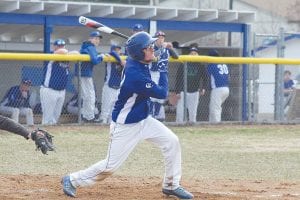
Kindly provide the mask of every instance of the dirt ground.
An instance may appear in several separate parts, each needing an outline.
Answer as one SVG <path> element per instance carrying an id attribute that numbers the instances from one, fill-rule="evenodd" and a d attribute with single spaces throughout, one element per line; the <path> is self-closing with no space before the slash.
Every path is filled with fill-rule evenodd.
<path id="1" fill-rule="evenodd" d="M 232 180 L 192 180 L 194 181 L 183 180 L 182 185 L 191 191 L 195 197 L 194 199 L 219 200 L 256 199 L 276 199 L 293 200 L 300 199 L 300 182 L 283 182 Z M 83 188 L 78 188 L 77 193 L 77 199 L 84 199 L 93 200 L 98 199 L 113 200 L 118 199 L 135 200 L 139 199 L 143 200 L 164 199 L 176 199 L 176 198 L 164 196 L 161 192 L 161 177 L 156 177 L 138 178 L 132 177 L 114 176 L 98 183 L 91 187 Z M 0 199 L 10 200 L 15 199 L 21 199 L 32 200 L 43 199 L 56 200 L 71 199 L 63 194 L 60 182 L 61 177 L 57 176 L 41 175 L 10 175 L 6 176 L 2 175 L 0 178 Z"/>

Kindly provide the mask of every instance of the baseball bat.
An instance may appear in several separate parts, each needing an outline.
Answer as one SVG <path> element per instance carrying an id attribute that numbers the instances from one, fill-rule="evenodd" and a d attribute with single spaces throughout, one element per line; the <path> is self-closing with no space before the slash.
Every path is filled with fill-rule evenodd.
<path id="1" fill-rule="evenodd" d="M 127 39 L 130 37 L 128 36 L 123 34 L 109 27 L 104 25 L 104 24 L 98 22 L 86 17 L 82 16 L 80 16 L 79 19 L 79 23 L 85 26 L 96 29 L 102 32 L 114 35 Z"/>

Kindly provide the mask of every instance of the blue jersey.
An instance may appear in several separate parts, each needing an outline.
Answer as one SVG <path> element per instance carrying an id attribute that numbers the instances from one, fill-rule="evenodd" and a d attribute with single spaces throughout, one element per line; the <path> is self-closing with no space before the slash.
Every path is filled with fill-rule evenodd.
<path id="1" fill-rule="evenodd" d="M 171 56 L 171 57 L 176 59 L 178 58 L 178 54 L 175 51 L 168 48 L 161 47 L 157 47 L 156 44 L 154 47 L 155 55 L 158 59 L 158 61 L 157 62 L 153 62 L 150 68 L 151 71 L 159 71 L 159 69 L 167 70 L 169 61 L 169 57 Z"/>
<path id="2" fill-rule="evenodd" d="M 99 56 L 98 53 L 94 44 L 93 44 L 89 41 L 87 41 L 83 43 L 80 50 L 81 55 L 82 54 L 88 54 L 90 57 L 90 61 L 81 63 L 81 76 L 84 77 L 92 77 L 93 75 L 93 69 L 94 65 L 96 65 L 102 62 L 103 58 L 100 54 Z M 75 73 L 78 77 L 78 65 L 76 65 L 75 68 Z"/>
<path id="3" fill-rule="evenodd" d="M 4 97 L 1 103 L 2 105 L 12 107 L 16 107 L 20 108 L 22 107 L 29 108 L 30 106 L 29 102 L 30 96 L 29 90 L 27 93 L 27 97 L 23 97 L 22 94 L 21 89 L 20 91 L 20 86 L 13 86 L 15 87 L 11 87 Z"/>
<path id="4" fill-rule="evenodd" d="M 289 81 L 284 81 L 284 89 L 293 89 L 295 84 L 293 80 L 287 80 Z M 289 96 L 289 93 L 285 93 L 284 95 L 285 97 Z"/>
<path id="5" fill-rule="evenodd" d="M 159 84 L 155 84 L 151 79 L 149 68 L 149 64 L 144 64 L 134 60 L 128 57 L 126 65 L 123 78 L 121 84 L 120 93 L 114 107 L 112 114 L 112 120 L 117 123 L 125 124 L 136 123 L 146 118 L 149 114 L 149 109 L 150 97 L 161 99 L 165 99 L 167 97 L 168 89 L 168 72 L 161 72 L 161 78 Z"/>
<path id="6" fill-rule="evenodd" d="M 293 80 L 287 80 L 289 81 L 284 81 L 284 89 L 292 89 L 293 88 L 295 83 L 294 82 Z"/>
<path id="7" fill-rule="evenodd" d="M 49 61 L 45 66 L 43 70 L 44 72 L 44 77 L 42 85 L 43 85 L 46 87 L 51 88 L 55 90 L 62 90 L 66 89 L 69 73 L 69 62 L 57 62 Z"/>
<path id="8" fill-rule="evenodd" d="M 111 51 L 110 54 L 111 55 L 119 62 L 117 63 L 110 63 L 112 62 L 106 63 L 106 70 L 104 82 L 111 88 L 117 89 L 120 88 L 121 77 L 123 68 L 124 67 L 120 65 L 121 61 L 121 59 L 119 55 L 114 51 Z"/>
<path id="9" fill-rule="evenodd" d="M 228 68 L 226 64 L 209 64 L 207 68 L 208 73 L 211 79 L 211 88 L 224 87 L 228 87 L 229 83 L 228 78 L 229 73 Z"/>
<path id="10" fill-rule="evenodd" d="M 153 62 L 151 65 L 150 70 L 153 71 L 158 71 L 158 69 L 166 69 L 168 66 L 168 61 L 170 54 L 168 50 L 169 49 L 164 48 L 160 48 L 156 46 L 154 47 L 155 55 L 157 58 L 158 56 L 158 60 L 157 62 Z"/>

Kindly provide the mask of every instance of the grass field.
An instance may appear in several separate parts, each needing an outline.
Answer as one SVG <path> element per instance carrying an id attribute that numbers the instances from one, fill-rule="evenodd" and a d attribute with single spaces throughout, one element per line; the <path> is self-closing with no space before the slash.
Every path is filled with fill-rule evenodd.
<path id="1" fill-rule="evenodd" d="M 170 127 L 178 136 L 182 145 L 183 173 L 183 182 L 196 181 L 229 180 L 244 181 L 264 181 L 272 183 L 279 183 L 286 182 L 296 187 L 300 186 L 300 125 L 279 125 L 245 126 L 237 125 L 207 126 L 177 127 Z M 52 175 L 56 177 L 85 168 L 105 157 L 108 143 L 108 127 L 100 126 L 59 126 L 45 128 L 55 136 L 54 141 L 57 148 L 56 152 L 51 152 L 45 156 L 35 151 L 32 141 L 27 141 L 16 135 L 0 131 L 0 149 L 1 153 L 0 174 L 5 176 L 32 175 Z M 117 173 L 116 177 L 136 177 L 141 178 L 162 177 L 164 168 L 162 156 L 159 149 L 147 142 L 141 142 Z M 300 198 L 300 194 L 290 194 L 290 198 Z M 199 193 L 205 193 L 204 188 L 200 189 Z"/>

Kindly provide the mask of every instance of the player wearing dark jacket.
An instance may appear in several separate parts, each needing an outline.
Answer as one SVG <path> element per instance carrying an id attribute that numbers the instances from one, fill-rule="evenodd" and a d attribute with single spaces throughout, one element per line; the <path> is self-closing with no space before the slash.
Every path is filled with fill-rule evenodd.
<path id="1" fill-rule="evenodd" d="M 30 96 L 30 92 L 29 92 L 31 84 L 31 81 L 29 80 L 24 79 L 21 83 L 20 85 L 14 86 L 10 88 L 6 94 L 1 102 L 0 107 L 0 109 L 1 113 L 10 115 L 13 120 L 18 123 L 19 121 L 19 115 L 27 116 L 26 117 L 27 126 L 28 125 L 32 125 L 34 124 L 33 119 L 33 112 L 30 106 L 29 102 Z"/>
<path id="2" fill-rule="evenodd" d="M 195 123 L 197 118 L 197 112 L 199 101 L 199 95 L 204 95 L 208 87 L 209 82 L 208 81 L 208 76 L 205 67 L 198 63 L 187 63 L 187 87 L 186 102 L 186 106 L 188 110 L 188 121 L 191 123 Z M 183 90 L 184 84 L 184 69 L 181 65 L 177 72 L 176 79 L 176 89 L 175 89 L 179 99 L 177 104 L 176 113 L 176 122 L 181 123 L 183 122 L 184 114 L 183 116 L 184 110 L 184 94 Z M 191 47 L 189 55 L 198 56 L 198 49 L 195 47 Z"/>

